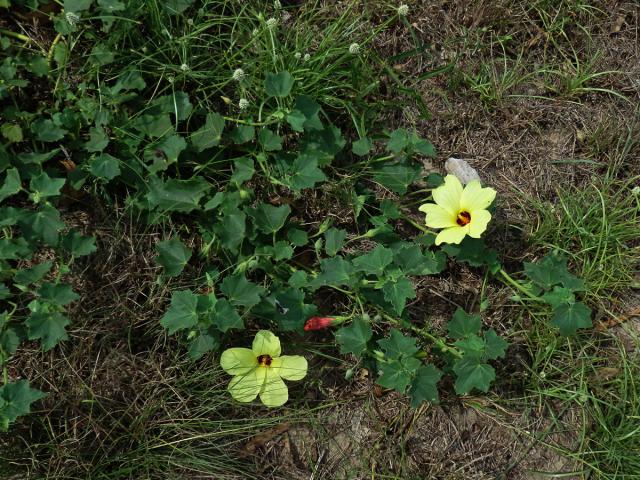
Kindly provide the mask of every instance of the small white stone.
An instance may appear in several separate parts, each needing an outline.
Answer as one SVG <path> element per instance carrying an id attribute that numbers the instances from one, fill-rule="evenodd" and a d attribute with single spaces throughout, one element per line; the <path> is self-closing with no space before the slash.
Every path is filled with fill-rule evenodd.
<path id="1" fill-rule="evenodd" d="M 456 176 L 460 180 L 462 184 L 466 185 L 473 180 L 481 180 L 479 175 L 477 171 L 465 160 L 451 157 L 445 163 L 445 169 L 448 173 Z"/>

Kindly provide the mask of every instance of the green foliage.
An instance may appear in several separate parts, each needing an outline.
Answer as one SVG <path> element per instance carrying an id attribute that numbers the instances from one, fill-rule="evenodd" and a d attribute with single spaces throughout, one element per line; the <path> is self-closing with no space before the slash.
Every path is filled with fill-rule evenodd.
<path id="1" fill-rule="evenodd" d="M 524 273 L 531 281 L 537 293 L 543 292 L 539 299 L 551 307 L 553 314 L 551 324 L 558 328 L 561 335 L 567 336 L 576 334 L 578 330 L 592 327 L 592 313 L 590 308 L 583 303 L 576 300 L 575 294 L 585 290 L 584 282 L 568 271 L 567 258 L 553 252 L 535 263 L 524 262 Z"/>
<path id="2" fill-rule="evenodd" d="M 30 413 L 31 404 L 45 397 L 46 394 L 30 387 L 28 382 L 23 380 L 12 383 L 7 383 L 0 387 L 0 431 L 7 431 L 10 425 L 19 417 Z"/>
<path id="3" fill-rule="evenodd" d="M 169 240 L 159 242 L 156 246 L 156 250 L 158 253 L 156 260 L 164 269 L 164 274 L 170 276 L 177 276 L 181 273 L 191 257 L 192 251 L 185 246 L 178 238 L 173 238 Z"/>

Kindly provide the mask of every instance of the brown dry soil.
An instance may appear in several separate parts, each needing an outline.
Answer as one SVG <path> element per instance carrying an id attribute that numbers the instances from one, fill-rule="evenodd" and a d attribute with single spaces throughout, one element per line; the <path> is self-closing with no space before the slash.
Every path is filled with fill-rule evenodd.
<path id="1" fill-rule="evenodd" d="M 558 188 L 584 185 L 620 159 L 620 139 L 639 134 L 637 105 L 640 98 L 640 16 L 635 2 L 596 2 L 597 10 L 582 11 L 571 2 L 441 1 L 411 2 L 409 20 L 418 36 L 429 45 L 428 55 L 406 59 L 390 67 L 412 74 L 415 79 L 430 71 L 445 70 L 416 83 L 433 118 L 421 120 L 417 106 L 411 104 L 388 120 L 389 124 L 414 125 L 437 146 L 438 158 L 426 168 L 443 173 L 445 160 L 451 156 L 467 159 L 485 181 L 499 191 L 501 203 L 491 235 L 508 266 L 536 255 L 527 249 L 527 236 L 536 225 L 535 213 L 526 207 L 528 197 L 554 202 Z M 364 368 L 357 371 L 353 382 L 343 380 L 350 363 L 318 362 L 306 392 L 309 405 L 329 401 L 331 406 L 311 412 L 304 421 L 274 421 L 260 432 L 243 433 L 229 446 L 262 471 L 258 478 L 313 479 L 363 478 L 488 479 L 518 480 L 544 478 L 540 472 L 570 473 L 582 468 L 555 451 L 559 448 L 574 450 L 581 421 L 570 408 L 552 425 L 548 411 L 532 407 L 525 402 L 529 356 L 522 332 L 528 321 L 509 300 L 511 292 L 499 284 L 489 284 L 485 293 L 492 302 L 483 317 L 486 324 L 511 336 L 507 360 L 496 363 L 497 381 L 489 395 L 457 398 L 448 384 L 442 385 L 442 405 L 410 409 L 405 398 L 377 388 Z M 70 342 L 44 355 L 34 346 L 12 365 L 12 375 L 22 374 L 51 393 L 39 407 L 48 419 L 35 426 L 22 421 L 10 446 L 0 441 L 3 449 L 36 435 L 53 439 L 46 447 L 32 445 L 36 465 L 23 445 L 12 462 L 21 473 L 7 478 L 37 478 L 36 471 L 55 479 L 62 472 L 74 472 L 69 478 L 90 478 L 92 455 L 113 456 L 114 467 L 134 445 L 138 430 L 152 429 L 189 414 L 190 400 L 180 397 L 178 369 L 173 369 L 180 347 L 162 335 L 156 323 L 165 308 L 168 289 L 154 283 L 158 271 L 153 260 L 156 232 L 139 231 L 134 218 L 114 226 L 114 214 L 94 205 L 91 213 L 68 214 L 86 233 L 97 235 L 99 252 L 76 271 L 75 289 L 86 294 L 74 308 Z M 440 278 L 421 279 L 411 313 L 441 327 L 457 306 L 476 311 L 483 277 L 472 269 L 461 268 Z M 410 48 L 408 31 L 400 26 L 377 39 L 376 48 L 386 57 Z M 566 82 L 575 68 L 574 55 L 593 72 L 612 71 L 570 88 Z M 618 175 L 629 178 L 640 173 L 637 146 L 618 164 Z M 533 4 L 560 4 L 546 9 L 558 15 L 545 19 Z M 195 468 L 174 478 L 218 478 L 199 474 Z M 153 401 L 174 391 L 175 399 L 156 407 Z M 303 385 L 292 388 L 292 397 L 304 397 Z M 247 415 L 246 410 L 225 407 L 228 414 Z M 612 89 L 628 99 L 591 89 Z M 394 83 L 387 78 L 388 96 L 393 97 Z M 631 349 L 638 347 L 632 335 L 625 340 Z M 629 316 L 629 324 L 639 326 L 640 318 Z M 330 336 L 318 335 L 313 341 L 330 340 Z M 625 303 L 611 307 L 624 313 Z M 559 70 L 558 76 L 543 70 Z"/>

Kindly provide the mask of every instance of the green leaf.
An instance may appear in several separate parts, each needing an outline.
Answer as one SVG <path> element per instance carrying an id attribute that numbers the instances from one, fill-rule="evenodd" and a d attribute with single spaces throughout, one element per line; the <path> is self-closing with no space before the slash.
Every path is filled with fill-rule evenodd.
<path id="1" fill-rule="evenodd" d="M 71 285 L 58 283 L 45 282 L 38 290 L 38 295 L 40 296 L 41 300 L 61 306 L 67 305 L 79 299 L 81 297 L 75 292 L 74 292 Z"/>
<path id="2" fill-rule="evenodd" d="M 164 274 L 168 276 L 173 277 L 180 275 L 188 262 L 192 255 L 192 251 L 188 248 L 177 238 L 171 238 L 171 239 L 159 242 L 156 246 L 156 250 L 158 254 L 156 258 L 157 263 L 161 265 L 164 269 Z"/>
<path id="3" fill-rule="evenodd" d="M 294 80 L 291 74 L 287 71 L 283 71 L 278 73 L 267 73 L 264 83 L 265 90 L 268 96 L 275 97 L 285 97 L 290 94 L 292 88 L 294 83 Z"/>
<path id="4" fill-rule="evenodd" d="M 58 232 L 66 225 L 60 220 L 60 214 L 54 207 L 47 205 L 36 211 L 30 211 L 23 214 L 19 221 L 21 227 L 24 235 L 29 239 L 39 239 L 49 246 L 56 246 L 58 242 L 59 236 Z"/>
<path id="5" fill-rule="evenodd" d="M 89 9 L 93 1 L 94 0 L 64 0 L 64 8 L 65 12 L 77 12 Z"/>
<path id="6" fill-rule="evenodd" d="M 289 124 L 294 131 L 299 132 L 304 132 L 304 123 L 306 122 L 306 118 L 303 113 L 296 109 L 294 109 L 291 113 L 287 114 L 286 119 Z"/>
<path id="7" fill-rule="evenodd" d="M 545 301 L 554 308 L 558 308 L 561 304 L 570 304 L 575 303 L 575 296 L 572 290 L 563 287 L 553 286 L 553 291 L 545 293 L 542 297 Z"/>
<path id="8" fill-rule="evenodd" d="M 535 263 L 524 262 L 524 272 L 532 281 L 544 289 L 549 290 L 555 285 L 562 284 L 564 287 L 573 291 L 582 291 L 585 289 L 584 282 L 567 271 L 567 258 L 563 256 L 552 253 Z"/>
<path id="9" fill-rule="evenodd" d="M 246 227 L 246 216 L 242 211 L 237 211 L 225 215 L 220 222 L 214 225 L 213 229 L 220 240 L 221 245 L 225 248 L 233 252 L 237 252 L 238 249 L 245 237 Z"/>
<path id="10" fill-rule="evenodd" d="M 5 123 L 0 127 L 0 131 L 3 137 L 4 137 L 11 143 L 18 143 L 23 141 L 23 133 L 21 128 L 19 125 L 11 123 Z"/>
<path id="11" fill-rule="evenodd" d="M 195 0 L 166 0 L 163 2 L 163 6 L 166 12 L 171 15 L 179 15 L 185 11 L 193 4 Z"/>
<path id="12" fill-rule="evenodd" d="M 278 135 L 269 129 L 264 127 L 260 132 L 259 137 L 259 141 L 265 151 L 277 151 L 282 150 L 282 145 L 283 139 Z"/>
<path id="13" fill-rule="evenodd" d="M 177 91 L 170 95 L 165 95 L 158 98 L 153 102 L 154 106 L 158 106 L 161 112 L 175 115 L 177 120 L 181 121 L 187 119 L 193 110 L 193 105 L 190 103 L 189 96 L 186 92 L 181 91 Z"/>
<path id="14" fill-rule="evenodd" d="M 561 335 L 567 336 L 576 334 L 577 330 L 583 328 L 588 328 L 592 327 L 591 313 L 591 309 L 581 302 L 575 302 L 577 303 L 566 304 L 562 304 L 553 310 L 554 315 L 551 321 L 552 325 L 556 326 L 559 330 Z"/>
<path id="15" fill-rule="evenodd" d="M 475 388 L 486 393 L 495 378 L 495 370 L 488 364 L 482 362 L 479 356 L 472 355 L 465 355 L 462 359 L 458 359 L 454 364 L 453 369 L 457 376 L 455 384 L 455 389 L 457 393 L 461 395 L 470 393 Z"/>
<path id="16" fill-rule="evenodd" d="M 406 129 L 400 128 L 394 131 L 390 134 L 389 139 L 387 145 L 388 150 L 394 153 L 399 153 L 409 145 L 408 133 Z"/>
<path id="17" fill-rule="evenodd" d="M 320 261 L 321 272 L 310 283 L 311 287 L 315 289 L 325 286 L 339 286 L 352 284 L 352 275 L 353 269 L 350 263 L 344 260 L 341 256 L 337 256 L 336 258 L 324 259 Z"/>
<path id="18" fill-rule="evenodd" d="M 287 237 L 293 246 L 298 247 L 305 246 L 308 242 L 308 235 L 306 231 L 298 229 L 293 228 L 288 230 Z"/>
<path id="19" fill-rule="evenodd" d="M 89 172 L 96 177 L 102 179 L 109 181 L 121 174 L 121 172 L 118 159 L 106 153 L 103 153 L 89 162 Z"/>
<path id="20" fill-rule="evenodd" d="M 485 351 L 484 358 L 491 360 L 499 358 L 504 358 L 506 351 L 508 347 L 508 342 L 506 341 L 496 333 L 494 329 L 490 329 L 484 333 Z"/>
<path id="21" fill-rule="evenodd" d="M 170 179 L 164 182 L 158 178 L 152 177 L 149 187 L 149 192 L 147 198 L 151 208 L 157 208 L 164 211 L 172 211 L 188 213 L 195 209 L 199 208 L 199 203 L 205 194 L 211 187 L 209 183 L 201 177 L 196 177 L 189 180 L 184 180 Z"/>
<path id="22" fill-rule="evenodd" d="M 46 393 L 30 388 L 29 382 L 25 380 L 21 380 L 11 383 L 7 383 L 0 387 L 0 430 L 7 431 L 9 424 L 13 423 L 18 417 L 26 415 L 30 413 L 31 404 L 45 397 Z"/>
<path id="23" fill-rule="evenodd" d="M 143 114 L 136 118 L 133 124 L 135 128 L 150 138 L 160 138 L 174 131 L 174 127 L 170 117 L 168 114 Z"/>
<path id="24" fill-rule="evenodd" d="M 306 320 L 317 313 L 317 307 L 313 304 L 309 304 L 305 303 L 305 296 L 304 292 L 297 288 L 288 288 L 276 292 L 265 299 L 252 313 L 258 317 L 267 319 L 276 323 L 280 331 L 295 331 L 302 332 Z"/>
<path id="25" fill-rule="evenodd" d="M 387 359 L 397 359 L 403 356 L 412 356 L 419 351 L 416 345 L 416 339 L 412 337 L 403 335 L 402 332 L 395 328 L 392 328 L 390 332 L 390 337 L 388 338 L 382 339 L 377 342 L 384 352 Z"/>
<path id="26" fill-rule="evenodd" d="M 388 281 L 383 287 L 384 299 L 392 304 L 396 314 L 401 315 L 406 305 L 406 300 L 416 298 L 416 293 L 410 280 L 405 277 L 401 277 L 396 282 Z"/>
<path id="27" fill-rule="evenodd" d="M 89 152 L 102 152 L 106 147 L 109 143 L 109 137 L 101 126 L 90 128 L 89 133 L 89 140 L 85 144 L 85 149 Z"/>
<path id="28" fill-rule="evenodd" d="M 9 328 L 0 333 L 0 349 L 4 350 L 5 354 L 12 355 L 16 352 L 17 349 L 20 344 L 21 340 L 17 333 L 15 329 Z M 2 356 L 0 353 L 0 364 L 4 363 L 2 360 Z"/>
<path id="29" fill-rule="evenodd" d="M 277 241 L 272 248 L 274 257 L 274 260 L 279 261 L 284 260 L 288 260 L 292 258 L 294 252 L 293 249 L 289 243 L 285 241 Z"/>
<path id="30" fill-rule="evenodd" d="M 168 334 L 173 334 L 179 330 L 191 328 L 196 326 L 198 320 L 197 307 L 199 297 L 187 289 L 182 291 L 173 291 L 171 299 L 171 303 L 168 309 L 162 318 L 160 322 L 163 327 L 168 330 Z"/>
<path id="31" fill-rule="evenodd" d="M 347 236 L 347 231 L 340 229 L 340 230 L 332 227 L 324 233 L 325 241 L 325 250 L 328 255 L 334 257 L 342 248 L 345 240 Z"/>
<path id="32" fill-rule="evenodd" d="M 202 333 L 202 332 L 194 338 L 189 341 L 188 351 L 189 355 L 192 360 L 196 360 L 198 359 L 208 352 L 217 350 L 220 345 L 219 339 L 209 333 Z"/>
<path id="33" fill-rule="evenodd" d="M 432 275 L 437 274 L 443 271 L 446 265 L 446 256 L 440 251 L 437 252 L 427 251 L 424 255 L 419 246 L 408 244 L 395 252 L 394 257 L 394 262 L 406 275 Z"/>
<path id="34" fill-rule="evenodd" d="M 142 90 L 147 86 L 139 71 L 136 68 L 123 71 L 118 77 L 117 83 L 112 87 L 111 92 L 114 96 L 122 91 L 133 90 Z"/>
<path id="35" fill-rule="evenodd" d="M 215 319 L 214 323 L 217 329 L 224 333 L 231 329 L 244 329 L 244 322 L 230 302 L 225 299 L 218 299 L 215 305 Z"/>
<path id="36" fill-rule="evenodd" d="M 361 318 L 356 318 L 350 325 L 340 328 L 336 333 L 336 340 L 340 347 L 341 354 L 352 353 L 359 357 L 367 348 L 367 344 L 372 337 L 373 333 L 368 322 L 367 322 Z"/>
<path id="37" fill-rule="evenodd" d="M 230 181 L 235 183 L 239 185 L 249 180 L 253 177 L 255 171 L 253 159 L 247 157 L 243 157 L 235 161 L 234 164 L 233 174 L 231 177 Z"/>
<path id="38" fill-rule="evenodd" d="M 238 306 L 239 305 L 249 309 L 258 304 L 261 296 L 264 292 L 263 288 L 247 280 L 243 274 L 235 274 L 237 275 L 228 276 L 224 279 L 220 287 L 220 291 L 227 296 L 232 305 Z"/>
<path id="39" fill-rule="evenodd" d="M 496 251 L 487 247 L 483 240 L 469 237 L 465 237 L 460 244 L 448 244 L 442 247 L 442 250 L 450 256 L 454 257 L 457 261 L 466 263 L 473 267 L 487 266 L 494 273 L 500 269 L 500 264 L 498 260 Z"/>
<path id="40" fill-rule="evenodd" d="M 378 183 L 398 194 L 403 195 L 407 192 L 408 186 L 420 178 L 420 168 L 401 165 L 389 165 L 381 168 L 374 172 L 373 179 Z"/>
<path id="41" fill-rule="evenodd" d="M 50 119 L 41 119 L 43 118 L 37 120 L 32 124 L 31 129 L 35 135 L 36 139 L 45 142 L 55 142 L 61 140 L 68 132 L 68 131 L 58 126 Z"/>
<path id="42" fill-rule="evenodd" d="M 14 283 L 19 285 L 26 286 L 37 282 L 41 280 L 50 270 L 53 264 L 53 261 L 47 261 L 37 264 L 29 268 L 20 270 L 14 275 L 13 279 Z"/>
<path id="43" fill-rule="evenodd" d="M 382 374 L 377 380 L 378 384 L 386 388 L 390 388 L 402 393 L 406 391 L 421 364 L 420 360 L 410 357 L 405 357 L 400 360 L 393 360 L 387 363 L 381 363 Z"/>
<path id="44" fill-rule="evenodd" d="M 147 162 L 151 161 L 153 162 L 148 171 L 153 174 L 166 170 L 169 166 L 178 161 L 179 155 L 186 149 L 187 144 L 184 138 L 176 134 L 163 138 L 154 148 L 150 148 L 145 151 L 145 159 Z"/>
<path id="45" fill-rule="evenodd" d="M 32 312 L 25 322 L 28 330 L 28 336 L 29 340 L 40 340 L 43 350 L 48 351 L 55 347 L 60 341 L 67 340 L 68 336 L 65 328 L 69 325 L 70 321 L 67 317 L 58 312 L 39 311 Z"/>
<path id="46" fill-rule="evenodd" d="M 373 147 L 373 145 L 370 139 L 366 137 L 364 137 L 352 143 L 352 150 L 354 154 L 360 157 L 368 155 Z"/>
<path id="47" fill-rule="evenodd" d="M 62 239 L 61 246 L 75 258 L 89 255 L 97 250 L 94 237 L 86 236 L 81 235 L 77 230 L 70 230 Z"/>
<path id="48" fill-rule="evenodd" d="M 95 64 L 99 66 L 103 66 L 112 63 L 115 59 L 115 53 L 109 48 L 107 44 L 103 43 L 95 44 L 91 51 L 90 56 L 91 61 Z"/>
<path id="49" fill-rule="evenodd" d="M 290 173 L 282 181 L 292 190 L 296 192 L 309 188 L 313 188 L 316 184 L 326 180 L 326 176 L 318 167 L 318 161 L 313 158 L 308 158 L 308 156 L 299 156 L 294 160 Z"/>
<path id="50" fill-rule="evenodd" d="M 413 379 L 409 393 L 411 400 L 411 404 L 412 408 L 416 408 L 421 405 L 424 401 L 431 403 L 439 403 L 439 397 L 437 385 L 442 376 L 442 372 L 434 366 L 429 364 L 425 366 L 421 366 L 417 371 L 414 379 Z"/>
<path id="51" fill-rule="evenodd" d="M 454 314 L 452 320 L 447 323 L 447 329 L 451 337 L 455 339 L 460 339 L 468 337 L 470 335 L 478 333 L 482 326 L 482 321 L 480 315 L 468 314 L 463 309 L 458 308 Z"/>
<path id="52" fill-rule="evenodd" d="M 191 142 L 196 151 L 200 152 L 204 150 L 218 145 L 220 142 L 225 123 L 224 117 L 217 113 L 209 113 L 206 118 L 205 125 L 196 131 L 191 136 Z"/>
<path id="53" fill-rule="evenodd" d="M 288 216 L 291 212 L 289 205 L 284 205 L 277 207 L 264 203 L 260 203 L 256 209 L 250 209 L 248 213 L 253 219 L 257 228 L 264 233 L 270 235 L 281 229 L 284 225 Z"/>
<path id="54" fill-rule="evenodd" d="M 253 140 L 255 136 L 255 127 L 251 126 L 241 125 L 237 125 L 231 132 L 230 137 L 232 141 L 236 144 L 243 144 L 249 142 Z"/>
<path id="55" fill-rule="evenodd" d="M 379 244 L 376 248 L 367 254 L 354 258 L 352 261 L 356 271 L 362 271 L 367 274 L 381 276 L 384 274 L 385 269 L 393 260 L 393 252 L 389 249 Z"/>
<path id="56" fill-rule="evenodd" d="M 6 171 L 6 176 L 4 182 L 0 188 L 0 202 L 9 197 L 16 194 L 22 190 L 21 179 L 18 170 L 15 168 L 11 168 Z"/>
<path id="57" fill-rule="evenodd" d="M 24 238 L 11 239 L 5 238 L 0 238 L 0 260 L 15 260 L 20 258 L 24 258 L 30 255 L 32 252 L 28 244 Z"/>
<path id="58" fill-rule="evenodd" d="M 31 200 L 35 203 L 39 203 L 44 199 L 60 195 L 60 191 L 66 182 L 64 178 L 50 178 L 47 173 L 43 171 L 38 175 L 31 178 L 30 183 L 30 188 L 32 192 L 30 195 Z"/>

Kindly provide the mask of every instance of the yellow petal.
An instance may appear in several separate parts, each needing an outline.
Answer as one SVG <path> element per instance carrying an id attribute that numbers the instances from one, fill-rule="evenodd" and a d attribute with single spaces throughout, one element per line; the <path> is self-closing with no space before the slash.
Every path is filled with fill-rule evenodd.
<path id="1" fill-rule="evenodd" d="M 303 356 L 281 356 L 281 357 L 273 359 L 270 368 L 282 378 L 286 380 L 300 380 L 306 376 L 308 366 L 307 361 Z"/>
<path id="2" fill-rule="evenodd" d="M 425 222 L 428 227 L 433 228 L 443 228 L 455 226 L 457 225 L 456 220 L 456 216 L 452 214 L 439 205 L 430 203 L 428 204 L 423 204 L 418 209 L 426 214 L 426 218 Z"/>
<path id="3" fill-rule="evenodd" d="M 462 193 L 460 201 L 460 209 L 464 211 L 471 212 L 475 210 L 480 210 L 488 208 L 495 198 L 496 194 L 495 190 L 491 188 L 482 188 L 480 183 L 478 180 L 474 180 L 467 184 Z"/>
<path id="4" fill-rule="evenodd" d="M 260 392 L 264 385 L 266 373 L 266 368 L 262 367 L 257 367 L 245 374 L 233 377 L 228 386 L 228 390 L 233 398 L 238 401 L 244 403 L 253 401 Z"/>
<path id="5" fill-rule="evenodd" d="M 282 405 L 288 401 L 288 388 L 284 382 L 273 368 L 265 368 L 266 372 L 266 377 L 261 391 L 260 392 L 260 398 L 264 405 L 271 407 L 277 407 Z"/>
<path id="6" fill-rule="evenodd" d="M 432 191 L 432 195 L 435 202 L 453 215 L 457 215 L 459 211 L 461 195 L 463 191 L 463 188 L 458 178 L 453 175 L 447 175 L 445 178 L 445 183 Z"/>
<path id="7" fill-rule="evenodd" d="M 227 374 L 235 376 L 238 375 L 243 375 L 249 372 L 258 365 L 257 357 L 254 354 L 252 350 L 245 348 L 230 348 L 223 352 L 220 358 L 220 365 Z"/>
<path id="8" fill-rule="evenodd" d="M 265 330 L 259 330 L 257 333 L 252 344 L 252 349 L 255 356 L 257 357 L 261 355 L 268 355 L 273 358 L 275 357 L 279 357 L 281 353 L 281 348 L 279 338 L 269 331 Z"/>
<path id="9" fill-rule="evenodd" d="M 439 232 L 434 243 L 439 246 L 442 243 L 459 244 L 463 239 L 469 230 L 469 226 L 467 225 L 465 226 L 459 226 L 447 228 Z"/>
<path id="10" fill-rule="evenodd" d="M 476 238 L 480 238 L 481 234 L 486 230 L 488 224 L 491 219 L 491 214 L 486 210 L 475 210 L 470 213 L 471 217 L 471 221 L 468 225 L 469 229 L 469 236 Z"/>

